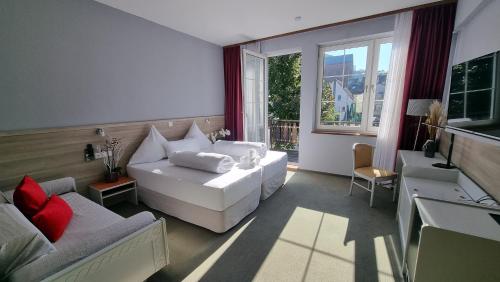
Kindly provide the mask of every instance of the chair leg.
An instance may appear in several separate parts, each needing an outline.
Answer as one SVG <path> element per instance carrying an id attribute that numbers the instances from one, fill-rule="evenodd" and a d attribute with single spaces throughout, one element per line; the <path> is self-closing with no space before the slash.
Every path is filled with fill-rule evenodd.
<path id="1" fill-rule="evenodd" d="M 393 194 L 393 202 L 396 202 L 397 188 L 395 184 L 395 179 L 392 180 Z"/>
<path id="2" fill-rule="evenodd" d="M 352 176 L 350 188 L 349 193 L 348 193 L 350 197 L 352 195 L 352 191 L 354 182 L 354 177 L 355 179 L 354 175 L 354 173 Z"/>
<path id="3" fill-rule="evenodd" d="M 370 203 L 370 207 L 373 207 L 373 203 L 375 190 L 375 181 L 374 179 L 371 183 L 371 190 Z"/>

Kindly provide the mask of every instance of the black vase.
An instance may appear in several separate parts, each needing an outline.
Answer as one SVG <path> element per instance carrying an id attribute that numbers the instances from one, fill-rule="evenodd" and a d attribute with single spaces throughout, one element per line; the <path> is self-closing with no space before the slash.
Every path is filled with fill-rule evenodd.
<path id="1" fill-rule="evenodd" d="M 105 181 L 109 183 L 112 183 L 118 181 L 119 175 L 120 175 L 119 172 L 112 171 L 114 172 L 106 172 L 105 177 Z"/>
<path id="2" fill-rule="evenodd" d="M 437 147 L 436 142 L 433 140 L 429 140 L 431 139 L 427 140 L 423 146 L 424 154 L 424 156 L 430 158 L 434 158 Z"/>

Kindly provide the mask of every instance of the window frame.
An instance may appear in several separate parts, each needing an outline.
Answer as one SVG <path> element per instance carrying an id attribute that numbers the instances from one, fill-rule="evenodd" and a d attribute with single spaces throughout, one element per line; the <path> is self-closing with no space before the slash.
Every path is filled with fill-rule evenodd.
<path id="1" fill-rule="evenodd" d="M 374 111 L 375 93 L 375 87 L 372 82 L 377 78 L 376 68 L 378 67 L 378 61 L 380 49 L 380 44 L 392 42 L 392 33 L 386 33 L 353 39 L 334 42 L 318 46 L 318 63 L 316 101 L 316 110 L 315 127 L 314 132 L 318 133 L 325 132 L 337 132 L 340 134 L 346 134 L 373 135 L 377 133 L 379 127 L 369 126 L 369 120 Z M 325 125 L 321 124 L 321 112 L 324 72 L 324 62 L 325 52 L 361 47 L 362 46 L 368 46 L 365 74 L 365 81 L 363 97 L 362 116 L 360 127 L 345 126 Z"/>
<path id="2" fill-rule="evenodd" d="M 491 56 L 493 65 L 492 72 L 492 83 L 489 88 L 485 88 L 470 90 L 468 88 L 469 63 L 475 59 L 463 62 L 457 65 L 464 64 L 464 88 L 462 91 L 458 91 L 452 92 L 450 87 L 448 95 L 448 107 L 450 102 L 451 96 L 463 94 L 463 99 L 464 103 L 463 108 L 463 117 L 450 119 L 449 118 L 448 122 L 453 124 L 453 126 L 470 125 L 476 125 L 476 126 L 489 124 L 494 117 L 495 96 L 494 94 L 497 89 L 496 81 L 495 76 L 497 76 L 498 52 L 495 52 L 476 58 L 477 59 Z M 472 120 L 467 116 L 468 112 L 467 104 L 468 96 L 467 94 L 477 92 L 481 92 L 484 91 L 491 91 L 490 114 L 490 119 Z"/>

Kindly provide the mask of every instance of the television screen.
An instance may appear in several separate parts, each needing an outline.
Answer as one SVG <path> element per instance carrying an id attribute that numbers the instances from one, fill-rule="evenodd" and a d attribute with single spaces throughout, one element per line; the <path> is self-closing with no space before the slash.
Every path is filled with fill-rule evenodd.
<path id="1" fill-rule="evenodd" d="M 499 55 L 500 51 L 493 53 L 452 66 L 452 73 L 448 106 L 448 127 L 452 129 L 500 140 L 500 89 L 497 84 L 500 83 L 500 68 L 498 64 Z"/>

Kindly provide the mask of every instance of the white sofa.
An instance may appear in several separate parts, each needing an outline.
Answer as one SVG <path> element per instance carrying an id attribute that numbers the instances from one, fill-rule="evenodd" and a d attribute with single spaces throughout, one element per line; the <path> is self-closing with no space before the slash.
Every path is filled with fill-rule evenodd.
<path id="1" fill-rule="evenodd" d="M 7 278 L 8 281 L 69 281 L 142 281 L 168 264 L 168 249 L 165 222 L 163 218 L 156 220 L 150 212 L 142 212 L 131 217 L 124 218 L 78 194 L 75 188 L 75 182 L 73 178 L 63 178 L 57 180 L 45 182 L 40 184 L 48 195 L 57 194 L 69 204 L 73 211 L 73 216 L 63 235 L 57 242 L 53 243 L 55 250 L 28 263 L 10 273 Z M 12 203 L 13 190 L 4 193 L 6 201 Z"/>

